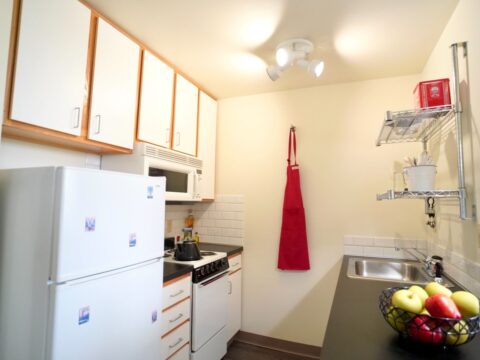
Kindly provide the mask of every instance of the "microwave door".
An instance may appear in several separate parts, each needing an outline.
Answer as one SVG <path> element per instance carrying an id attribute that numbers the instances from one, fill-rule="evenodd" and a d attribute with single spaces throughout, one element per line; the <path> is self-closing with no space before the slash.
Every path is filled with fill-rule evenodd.
<path id="1" fill-rule="evenodd" d="M 179 169 L 167 169 L 163 168 L 149 167 L 149 176 L 164 176 L 166 179 L 166 201 L 193 201 L 193 184 L 192 173 L 187 171 L 186 172 Z"/>

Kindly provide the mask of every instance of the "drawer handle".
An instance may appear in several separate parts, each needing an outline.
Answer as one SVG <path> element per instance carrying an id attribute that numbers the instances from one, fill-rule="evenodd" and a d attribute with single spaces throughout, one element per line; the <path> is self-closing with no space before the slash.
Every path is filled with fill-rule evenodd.
<path id="1" fill-rule="evenodd" d="M 231 267 L 235 267 L 239 265 L 239 262 L 237 262 L 233 264 L 232 263 Z"/>
<path id="2" fill-rule="evenodd" d="M 176 318 L 169 320 L 169 323 L 173 323 L 177 321 L 183 317 L 184 316 L 183 313 L 180 313 Z"/>
<path id="3" fill-rule="evenodd" d="M 184 290 L 182 289 L 180 290 L 176 293 L 174 294 L 170 294 L 170 297 L 173 298 L 178 296 L 182 294 L 183 292 L 184 294 Z"/>
<path id="4" fill-rule="evenodd" d="M 178 345 L 183 341 L 183 338 L 182 337 L 178 339 L 174 344 L 170 345 L 169 344 L 169 349 L 173 349 L 174 348 Z"/>

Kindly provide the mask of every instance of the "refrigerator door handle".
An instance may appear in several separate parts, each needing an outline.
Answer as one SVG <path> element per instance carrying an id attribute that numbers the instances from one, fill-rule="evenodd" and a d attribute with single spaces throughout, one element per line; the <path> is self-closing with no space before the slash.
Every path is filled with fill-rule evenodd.
<path id="1" fill-rule="evenodd" d="M 163 261 L 163 258 L 158 258 L 149 260 L 133 265 L 117 269 L 104 272 L 83 277 L 62 282 L 58 282 L 50 281 L 46 284 L 51 285 L 62 285 L 73 286 L 84 282 L 93 281 L 97 279 L 109 276 L 113 276 L 122 272 L 129 271 L 156 263 L 156 262 Z"/>

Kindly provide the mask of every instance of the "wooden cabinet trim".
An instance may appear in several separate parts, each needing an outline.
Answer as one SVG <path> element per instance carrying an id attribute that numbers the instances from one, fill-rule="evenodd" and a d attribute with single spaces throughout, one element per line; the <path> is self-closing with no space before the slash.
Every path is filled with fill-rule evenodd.
<path id="1" fill-rule="evenodd" d="M 187 74 L 182 71 L 172 63 L 162 56 L 157 52 L 134 36 L 126 31 L 114 21 L 112 19 L 96 9 L 93 5 L 90 4 L 88 0 L 78 0 L 92 11 L 94 15 L 102 19 L 107 22 L 112 26 L 129 38 L 138 45 L 139 45 L 142 50 L 147 50 L 159 59 L 170 67 L 177 73 L 184 77 L 204 92 L 214 99 L 217 100 L 212 94 L 201 87 L 200 85 Z"/>
<path id="2" fill-rule="evenodd" d="M 161 339 L 163 339 L 181 327 L 187 323 L 190 322 L 190 319 L 187 319 L 166 333 L 161 336 Z"/>
<path id="3" fill-rule="evenodd" d="M 170 134 L 169 149 L 173 149 L 174 136 L 175 132 L 175 113 L 176 93 L 177 74 L 178 73 L 174 72 L 173 82 L 172 87 L 173 85 L 172 98 L 172 106 L 171 117 L 170 130 Z"/>
<path id="4" fill-rule="evenodd" d="M 3 123 L 2 127 L 4 137 L 23 141 L 27 141 L 39 144 L 59 147 L 71 150 L 88 152 L 97 154 L 120 153 L 131 153 L 132 150 L 87 139 L 89 110 L 91 98 L 92 73 L 93 74 L 97 18 L 92 15 L 90 25 L 89 43 L 87 57 L 86 79 L 85 86 L 86 92 L 83 105 L 82 126 L 81 135 L 77 136 L 50 129 L 35 125 L 28 124 L 16 119 L 11 119 L 12 98 L 15 79 L 15 71 L 18 46 L 18 39 L 21 20 L 21 12 L 22 0 L 14 0 L 13 4 L 11 29 L 6 81 L 6 88 L 4 102 L 5 106 L 3 116 Z"/>
<path id="5" fill-rule="evenodd" d="M 238 256 L 241 256 L 242 254 L 242 252 L 238 252 L 240 253 L 236 253 L 228 256 L 229 261 L 230 260 Z"/>
<path id="6" fill-rule="evenodd" d="M 21 0 L 14 0 L 13 4 L 12 15 L 11 27 L 10 34 L 9 53 L 8 58 L 6 78 L 6 85 L 4 103 L 4 109 L 3 118 L 4 122 L 10 119 L 11 110 L 12 104 L 12 97 L 14 85 L 14 76 L 15 72 L 16 62 L 18 47 L 18 37 L 20 24 L 21 4 Z"/>
<path id="7" fill-rule="evenodd" d="M 164 312 L 166 312 L 172 308 L 182 303 L 183 302 L 191 299 L 191 296 L 188 296 L 171 305 L 167 307 L 162 310 L 162 314 Z"/>
<path id="8" fill-rule="evenodd" d="M 241 267 L 231 272 L 229 272 L 229 276 L 231 276 L 241 270 L 243 269 Z"/>
<path id="9" fill-rule="evenodd" d="M 191 273 L 189 272 L 185 274 L 184 274 L 173 279 L 167 281 L 163 283 L 163 287 L 169 286 L 170 285 L 174 283 L 182 280 L 188 277 L 190 277 Z"/>
<path id="10" fill-rule="evenodd" d="M 141 97 L 141 90 L 143 78 L 143 66 L 144 50 L 140 47 L 139 54 L 139 65 L 137 79 L 137 94 L 136 109 L 136 113 L 135 120 L 136 118 L 135 128 L 134 139 L 138 139 L 138 136 L 140 120 L 139 115 L 140 117 Z"/>
<path id="11" fill-rule="evenodd" d="M 188 341 L 178 349 L 172 354 L 165 359 L 166 360 L 172 359 L 173 357 L 188 345 L 190 344 L 190 341 Z"/>

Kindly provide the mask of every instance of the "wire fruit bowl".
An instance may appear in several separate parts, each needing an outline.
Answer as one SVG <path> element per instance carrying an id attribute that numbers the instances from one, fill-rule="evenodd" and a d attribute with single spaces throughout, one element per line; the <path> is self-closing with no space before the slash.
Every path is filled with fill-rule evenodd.
<path id="1" fill-rule="evenodd" d="M 401 289 L 408 289 L 408 287 L 392 287 L 383 290 L 379 298 L 379 307 L 386 322 L 402 336 L 425 344 L 448 347 L 452 347 L 462 345 L 471 341 L 480 330 L 480 316 L 458 319 L 434 317 L 426 314 L 416 314 L 396 307 L 391 304 L 391 299 L 394 292 Z"/>

